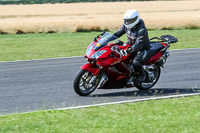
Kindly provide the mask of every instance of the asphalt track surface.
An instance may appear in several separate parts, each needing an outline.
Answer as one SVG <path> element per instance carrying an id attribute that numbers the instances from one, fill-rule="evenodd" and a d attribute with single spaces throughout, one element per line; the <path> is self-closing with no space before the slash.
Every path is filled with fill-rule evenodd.
<path id="1" fill-rule="evenodd" d="M 85 59 L 81 57 L 40 60 L 25 61 L 7 62 L 0 62 L 0 113 L 1 115 L 13 113 L 19 113 L 40 110 L 52 109 L 87 105 L 128 100 L 149 98 L 150 97 L 156 97 L 172 95 L 183 94 L 200 93 L 200 49 L 187 49 L 185 50 L 176 50 L 170 51 L 171 54 L 167 61 L 164 68 L 160 71 L 162 71 L 160 79 L 156 85 L 150 90 L 146 91 L 140 91 L 135 88 L 123 89 L 97 90 L 89 96 L 85 97 L 81 97 L 76 94 L 73 89 L 72 85 L 76 74 L 79 70 L 81 65 L 86 63 Z"/>

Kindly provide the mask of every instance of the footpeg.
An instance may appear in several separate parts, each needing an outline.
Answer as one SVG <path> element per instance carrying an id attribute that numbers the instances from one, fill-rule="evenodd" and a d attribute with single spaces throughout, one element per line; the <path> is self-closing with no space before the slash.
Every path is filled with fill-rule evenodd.
<path id="1" fill-rule="evenodd" d="M 130 76 L 132 77 L 128 80 L 127 84 L 127 87 L 134 87 L 133 76 Z"/>

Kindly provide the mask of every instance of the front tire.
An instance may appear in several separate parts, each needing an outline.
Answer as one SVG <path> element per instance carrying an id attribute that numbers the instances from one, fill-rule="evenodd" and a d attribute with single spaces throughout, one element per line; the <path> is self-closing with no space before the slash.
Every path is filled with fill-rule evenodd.
<path id="1" fill-rule="evenodd" d="M 73 84 L 74 90 L 78 95 L 82 96 L 86 96 L 92 93 L 97 87 L 100 80 L 97 76 L 94 81 L 92 82 L 94 83 L 90 83 L 91 80 L 94 76 L 91 72 L 84 70 L 81 69 L 79 73 L 77 74 Z"/>
<path id="2" fill-rule="evenodd" d="M 161 71 L 159 66 L 155 65 L 154 64 L 154 69 L 151 70 L 151 71 L 155 76 L 155 77 L 152 81 L 148 81 L 147 79 L 140 84 L 138 85 L 139 84 L 135 84 L 135 87 L 140 90 L 147 90 L 151 88 L 156 84 L 159 79 Z"/>

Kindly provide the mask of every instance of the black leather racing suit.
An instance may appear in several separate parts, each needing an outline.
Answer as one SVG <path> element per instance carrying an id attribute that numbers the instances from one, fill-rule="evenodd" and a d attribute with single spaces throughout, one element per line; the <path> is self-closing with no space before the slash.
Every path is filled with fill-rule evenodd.
<path id="1" fill-rule="evenodd" d="M 148 53 L 150 47 L 148 33 L 144 23 L 142 19 L 141 18 L 139 22 L 136 26 L 131 29 L 127 29 L 124 24 L 121 26 L 120 30 L 114 33 L 115 36 L 119 38 L 120 37 L 126 33 L 128 38 L 128 44 L 130 44 L 132 49 L 131 53 L 132 52 L 137 52 L 137 53 L 133 60 L 133 64 L 136 71 L 137 71 L 142 75 L 140 76 L 145 76 L 144 73 L 145 75 L 143 68 L 141 64 L 143 60 L 144 60 Z"/>

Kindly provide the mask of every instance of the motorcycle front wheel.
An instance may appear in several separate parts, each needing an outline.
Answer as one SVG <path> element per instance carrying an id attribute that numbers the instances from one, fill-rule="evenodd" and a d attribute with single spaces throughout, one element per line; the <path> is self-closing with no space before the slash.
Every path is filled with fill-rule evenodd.
<path id="1" fill-rule="evenodd" d="M 74 90 L 78 95 L 82 96 L 86 96 L 92 93 L 97 87 L 99 83 L 100 79 L 101 78 L 95 77 L 94 76 L 91 72 L 84 70 L 81 69 L 78 74 L 77 74 L 73 84 Z"/>

